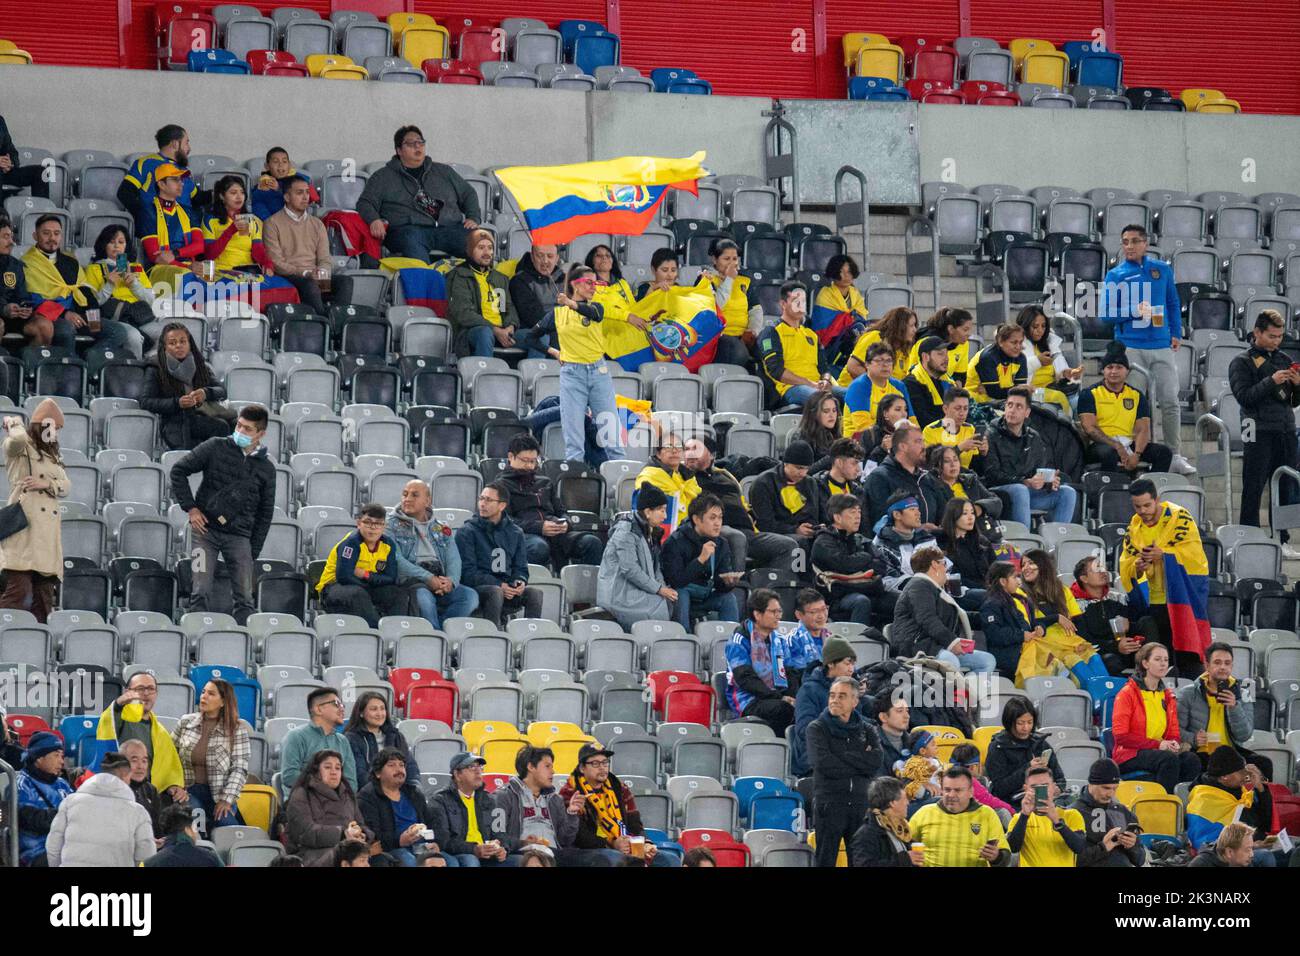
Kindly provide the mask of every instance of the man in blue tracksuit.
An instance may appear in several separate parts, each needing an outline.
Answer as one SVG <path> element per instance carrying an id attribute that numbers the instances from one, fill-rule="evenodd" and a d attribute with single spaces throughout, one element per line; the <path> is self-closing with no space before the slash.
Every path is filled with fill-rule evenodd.
<path id="1" fill-rule="evenodd" d="M 395 554 L 401 585 L 416 584 L 415 595 L 420 614 L 437 629 L 448 618 L 469 616 L 479 604 L 476 590 L 461 583 L 461 557 L 451 529 L 434 518 L 431 509 L 431 490 L 423 480 L 415 479 L 404 485 L 401 503 L 389 513 L 386 529 L 396 547 Z"/>
<path id="2" fill-rule="evenodd" d="M 1172 267 L 1162 260 L 1147 255 L 1148 239 L 1145 227 L 1130 224 L 1123 229 L 1121 237 L 1123 260 L 1106 273 L 1099 304 L 1099 318 L 1116 326 L 1115 339 L 1125 345 L 1130 358 L 1139 362 L 1147 370 L 1150 386 L 1150 398 L 1154 399 L 1161 416 L 1164 443 L 1175 452 L 1169 471 L 1181 474 L 1192 474 L 1196 470 L 1180 453 L 1180 412 L 1178 402 L 1178 375 L 1173 354 L 1179 347 L 1182 333 L 1181 308 Z"/>

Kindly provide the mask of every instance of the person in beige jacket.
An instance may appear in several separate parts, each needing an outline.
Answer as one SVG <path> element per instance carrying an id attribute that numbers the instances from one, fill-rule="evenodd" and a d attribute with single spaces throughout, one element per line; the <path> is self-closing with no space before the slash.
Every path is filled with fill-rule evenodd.
<path id="1" fill-rule="evenodd" d="M 27 527 L 0 542 L 0 566 L 6 573 L 7 584 L 0 598 L 0 608 L 29 610 L 42 624 L 55 608 L 55 585 L 63 576 L 63 554 L 58 499 L 66 497 L 70 490 L 70 482 L 62 464 L 57 437 L 65 419 L 56 402 L 48 398 L 37 406 L 28 425 L 17 415 L 3 418 L 5 463 L 10 492 L 7 504 L 20 503 L 27 520 Z"/>
<path id="2" fill-rule="evenodd" d="M 269 218 L 264 225 L 263 242 L 276 275 L 291 283 L 299 293 L 300 300 L 317 314 L 325 314 L 321 283 L 329 278 L 332 266 L 327 232 L 321 221 L 309 213 L 311 186 L 302 176 L 291 175 L 284 182 L 284 207 Z"/>

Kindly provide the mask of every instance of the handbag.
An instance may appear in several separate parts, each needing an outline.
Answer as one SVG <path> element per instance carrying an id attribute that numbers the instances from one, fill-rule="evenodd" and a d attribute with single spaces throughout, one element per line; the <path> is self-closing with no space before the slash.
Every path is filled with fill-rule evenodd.
<path id="1" fill-rule="evenodd" d="M 29 523 L 20 501 L 16 501 L 0 509 L 0 541 L 3 541 L 27 528 Z M 30 455 L 30 451 L 26 455 L 29 468 L 29 477 L 32 471 Z"/>

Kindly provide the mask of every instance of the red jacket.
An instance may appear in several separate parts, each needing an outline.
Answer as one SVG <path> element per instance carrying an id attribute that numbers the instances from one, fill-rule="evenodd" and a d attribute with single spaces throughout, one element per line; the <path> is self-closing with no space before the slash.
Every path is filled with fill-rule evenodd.
<path id="1" fill-rule="evenodd" d="M 381 242 L 370 234 L 368 226 L 357 212 L 343 210 L 332 210 L 324 216 L 323 221 L 328 231 L 333 227 L 341 233 L 349 256 L 355 256 L 363 254 L 373 257 L 377 260 L 383 257 Z"/>
<path id="2" fill-rule="evenodd" d="M 1120 765 L 1137 755 L 1139 751 L 1156 749 L 1162 741 L 1148 736 L 1146 728 L 1146 711 L 1140 687 L 1135 679 L 1130 679 L 1116 696 L 1112 716 L 1112 729 L 1114 744 L 1112 758 Z M 1162 739 L 1178 742 L 1180 738 L 1176 698 L 1172 691 L 1165 687 L 1164 700 L 1166 715 L 1166 727 Z"/>

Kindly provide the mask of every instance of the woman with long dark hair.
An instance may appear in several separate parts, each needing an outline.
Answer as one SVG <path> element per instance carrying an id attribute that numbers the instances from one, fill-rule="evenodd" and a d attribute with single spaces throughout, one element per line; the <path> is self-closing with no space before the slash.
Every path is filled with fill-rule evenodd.
<path id="1" fill-rule="evenodd" d="M 596 279 L 595 289 L 591 301 L 603 310 L 602 333 L 607 354 L 617 361 L 622 357 L 639 355 L 644 359 L 651 345 L 648 333 L 652 312 L 649 316 L 638 307 L 636 297 L 629 283 L 623 278 L 622 269 L 613 251 L 608 245 L 600 244 L 591 249 L 585 259 L 585 266 L 594 272 Z M 628 362 L 640 364 L 635 357 Z"/>
<path id="2" fill-rule="evenodd" d="M 262 219 L 245 211 L 246 195 L 243 178 L 233 175 L 220 177 L 213 189 L 214 214 L 204 219 L 203 230 L 205 242 L 204 259 L 214 260 L 218 271 L 241 271 L 273 275 L 274 271 L 262 240 Z"/>
<path id="3" fill-rule="evenodd" d="M 1058 662 L 1068 668 L 1085 691 L 1091 678 L 1109 676 L 1101 657 L 1094 646 L 1079 634 L 1076 619 L 1082 620 L 1082 612 L 1074 596 L 1060 581 L 1053 556 L 1042 548 L 1025 551 L 1021 564 L 1021 572 L 1026 592 L 1038 609 L 1038 616 L 1033 624 L 1044 627 L 1045 634 L 1038 647 L 1038 656 L 1030 670 L 1021 669 L 1024 676 L 1044 675 L 1049 676 L 1054 673 Z"/>
<path id="4" fill-rule="evenodd" d="M 385 696 L 377 691 L 367 691 L 358 695 L 348 722 L 344 729 L 344 735 L 351 746 L 357 767 L 370 767 L 380 751 L 389 748 L 398 750 L 405 760 L 408 779 L 418 780 L 419 769 L 411 754 L 407 741 L 391 720 Z"/>
<path id="5" fill-rule="evenodd" d="M 748 277 L 740 275 L 740 260 L 739 247 L 735 240 L 720 238 L 713 241 L 708 252 L 712 265 L 702 270 L 702 275 L 712 286 L 719 318 L 723 320 L 724 328 L 718 342 L 715 358 L 716 363 L 738 365 L 752 369 L 754 364 L 751 352 L 753 336 L 750 326 L 751 308 L 748 296 L 750 281 Z"/>
<path id="6" fill-rule="evenodd" d="M 61 518 L 57 500 L 68 496 L 71 485 L 63 466 L 57 433 L 64 423 L 64 416 L 57 403 L 48 397 L 35 408 L 28 424 L 17 416 L 6 416 L 3 420 L 6 437 L 3 444 L 9 489 L 8 505 L 20 503 L 27 525 L 0 541 L 0 567 L 5 571 L 6 585 L 0 600 L 0 608 L 28 610 L 44 625 L 55 606 L 55 586 L 63 577 L 63 551 L 61 539 Z"/>
<path id="7" fill-rule="evenodd" d="M 1036 612 L 1031 599 L 1023 592 L 1021 578 L 1014 564 L 1006 561 L 995 561 L 990 565 L 985 579 L 986 596 L 980 611 L 980 617 L 987 647 L 997 661 L 999 674 L 1010 679 L 1015 679 L 1021 657 L 1027 646 L 1043 637 L 1043 628 L 1032 625 Z"/>
<path id="8" fill-rule="evenodd" d="M 129 238 L 126 228 L 116 223 L 103 227 L 94 243 L 94 260 L 84 268 L 88 284 L 96 291 L 102 318 L 125 323 L 132 331 L 132 337 L 140 340 L 133 346 L 129 340 L 127 345 L 138 357 L 142 354 L 143 338 L 138 331 L 154 321 L 152 307 L 155 296 L 149 277 L 139 262 L 128 261 Z"/>
<path id="9" fill-rule="evenodd" d="M 935 336 L 947 342 L 949 353 L 948 375 L 958 384 L 964 384 L 971 361 L 977 352 L 971 337 L 975 331 L 974 316 L 964 308 L 942 307 L 933 314 L 918 334 L 909 356 L 908 367 L 919 362 L 919 342 L 928 336 Z"/>
<path id="10" fill-rule="evenodd" d="M 1032 304 L 1020 309 L 1015 322 L 1025 333 L 1025 356 L 1027 364 L 1028 383 L 1031 388 L 1044 388 L 1044 400 L 1061 406 L 1068 416 L 1073 413 L 1071 398 L 1077 403 L 1078 385 L 1082 375 L 1082 366 L 1072 369 L 1063 354 L 1061 337 L 1051 330 L 1047 316 L 1041 305 Z"/>
<path id="11" fill-rule="evenodd" d="M 803 440 L 812 447 L 816 461 L 811 470 L 815 473 L 823 470 L 830 465 L 827 459 L 831 445 L 840 438 L 840 402 L 830 392 L 817 392 L 809 397 L 804 403 L 799 425 L 789 440 Z"/>
<path id="12" fill-rule="evenodd" d="M 960 455 L 955 447 L 947 445 L 932 445 L 926 449 L 926 470 L 919 477 L 918 484 L 929 507 L 928 514 L 940 514 L 955 499 L 969 501 L 974 507 L 977 529 L 983 537 L 993 541 L 1001 540 L 1001 530 L 996 521 L 1001 512 L 1001 500 L 984 486 L 978 475 L 961 467 Z M 978 579 L 984 580 L 982 571 Z"/>
<path id="13" fill-rule="evenodd" d="M 321 750 L 314 754 L 295 783 L 286 804 L 287 848 L 289 852 L 301 856 L 307 866 L 330 866 L 334 850 L 343 840 L 371 843 L 374 838 L 374 833 L 362 825 L 363 818 L 353 789 L 344 775 L 341 755 L 333 750 Z"/>
<path id="14" fill-rule="evenodd" d="M 953 564 L 952 570 L 960 574 L 963 586 L 972 589 L 984 589 L 989 568 L 995 560 L 992 544 L 978 531 L 975 505 L 969 500 L 954 498 L 948 501 L 942 513 L 938 543 Z"/>
<path id="15" fill-rule="evenodd" d="M 163 327 L 157 351 L 155 372 L 146 377 L 144 391 L 139 400 L 141 408 L 160 417 L 162 438 L 169 449 L 192 449 L 208 438 L 230 436 L 237 413 L 220 405 L 227 395 L 224 387 L 215 381 L 199 347 L 184 323 L 172 322 Z"/>
<path id="16" fill-rule="evenodd" d="M 192 804 L 204 808 L 208 828 L 243 824 L 238 809 L 238 799 L 247 780 L 251 752 L 248 728 L 240 719 L 234 687 L 227 681 L 214 678 L 204 685 L 198 701 L 198 712 L 181 716 L 172 735 L 184 774 L 186 788 Z"/>
<path id="17" fill-rule="evenodd" d="M 878 341 L 889 347 L 894 357 L 894 364 L 890 376 L 900 380 L 906 377 L 911 364 L 909 358 L 917 336 L 917 316 L 913 310 L 904 306 L 899 306 L 888 311 L 881 318 L 870 324 L 854 344 L 852 352 L 838 380 L 839 385 L 846 386 L 867 371 L 867 350 Z"/>
<path id="18" fill-rule="evenodd" d="M 867 460 L 880 464 L 892 449 L 892 436 L 897 423 L 907 418 L 907 407 L 905 399 L 901 395 L 889 394 L 880 399 L 875 424 L 855 436 L 863 447 Z"/>

